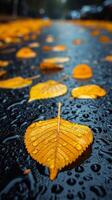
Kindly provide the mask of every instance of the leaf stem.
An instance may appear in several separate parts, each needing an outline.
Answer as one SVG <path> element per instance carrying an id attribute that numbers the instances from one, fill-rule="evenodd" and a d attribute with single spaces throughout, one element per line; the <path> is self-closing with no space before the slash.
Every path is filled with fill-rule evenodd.
<path id="1" fill-rule="evenodd" d="M 62 105 L 60 101 L 58 104 L 58 118 L 60 118 L 61 112 L 61 107 Z"/>
<path id="2" fill-rule="evenodd" d="M 26 79 L 33 80 L 40 77 L 40 75 L 36 75 L 32 77 L 29 77 Z"/>

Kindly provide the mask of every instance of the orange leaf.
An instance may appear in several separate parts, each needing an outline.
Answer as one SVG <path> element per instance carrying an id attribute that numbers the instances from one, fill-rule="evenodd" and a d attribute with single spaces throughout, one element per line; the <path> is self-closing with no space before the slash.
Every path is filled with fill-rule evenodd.
<path id="1" fill-rule="evenodd" d="M 99 41 L 103 43 L 111 43 L 112 41 L 108 36 L 102 35 L 104 36 L 100 36 Z"/>
<path id="2" fill-rule="evenodd" d="M 82 79 L 84 79 L 91 78 L 93 74 L 92 69 L 86 64 L 78 64 L 73 70 L 73 75 L 72 73 L 73 78 Z"/>
<path id="3" fill-rule="evenodd" d="M 9 62 L 10 61 L 0 60 L 0 67 L 4 67 L 8 66 Z"/>
<path id="4" fill-rule="evenodd" d="M 69 61 L 71 59 L 68 57 L 53 57 L 51 58 L 47 58 L 43 60 L 44 62 L 53 63 L 64 63 Z"/>
<path id="5" fill-rule="evenodd" d="M 48 35 L 46 39 L 46 42 L 50 43 L 54 41 L 54 39 L 52 35 Z"/>
<path id="6" fill-rule="evenodd" d="M 97 85 L 87 85 L 85 86 L 81 86 L 73 89 L 72 92 L 71 91 L 73 97 L 78 98 L 91 98 L 96 99 L 97 97 L 101 97 L 106 95 L 106 91 L 104 89 Z"/>
<path id="7" fill-rule="evenodd" d="M 28 58 L 32 58 L 36 57 L 36 52 L 35 52 L 28 47 L 24 47 L 20 49 L 16 54 L 17 58 L 23 58 L 27 59 Z"/>
<path id="8" fill-rule="evenodd" d="M 73 44 L 76 45 L 80 45 L 82 42 L 82 40 L 80 39 L 75 39 L 74 41 L 73 39 Z"/>
<path id="9" fill-rule="evenodd" d="M 29 46 L 29 47 L 34 48 L 35 48 L 40 46 L 38 42 L 32 42 L 34 43 L 30 43 Z"/>
<path id="10" fill-rule="evenodd" d="M 76 124 L 68 121 L 61 118 L 60 115 L 61 104 L 59 102 L 58 112 L 58 116 L 52 119 L 50 119 L 43 121 L 36 122 L 32 124 L 27 128 L 24 141 L 28 152 L 31 156 L 34 159 L 41 164 L 48 167 L 50 171 L 50 179 L 53 180 L 55 179 L 59 170 L 60 170 L 77 159 L 86 149 L 92 142 L 93 140 L 93 136 L 92 132 L 90 128 L 84 125 Z"/>
<path id="11" fill-rule="evenodd" d="M 112 62 L 112 55 L 109 55 L 105 57 L 105 61 Z"/>
<path id="12" fill-rule="evenodd" d="M 40 65 L 40 69 L 43 70 L 62 70 L 64 68 L 62 64 L 58 64 L 46 62 L 42 62 Z"/>
<path id="13" fill-rule="evenodd" d="M 63 84 L 53 80 L 48 80 L 48 81 L 36 84 L 36 85 L 31 88 L 30 93 L 30 97 L 29 101 L 37 100 L 42 99 L 52 98 L 57 97 L 63 95 L 67 92 L 67 88 L 66 85 Z"/>
<path id="14" fill-rule="evenodd" d="M 0 77 L 6 74 L 7 72 L 5 70 L 1 70 L 0 73 Z"/>

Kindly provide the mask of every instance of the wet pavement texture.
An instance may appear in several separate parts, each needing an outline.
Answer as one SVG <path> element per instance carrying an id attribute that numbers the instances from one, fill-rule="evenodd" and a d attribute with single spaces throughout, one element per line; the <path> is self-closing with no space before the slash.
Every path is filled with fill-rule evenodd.
<path id="1" fill-rule="evenodd" d="M 44 200 L 55 200 L 70 199 L 81 200 L 85 199 L 90 200 L 98 200 L 103 199 L 108 200 L 112 199 L 112 118 L 112 63 L 106 62 L 103 58 L 107 55 L 112 53 L 111 44 L 104 44 L 99 42 L 97 37 L 91 36 L 91 30 L 86 28 L 67 23 L 54 22 L 50 28 L 44 28 L 41 34 L 36 41 L 40 42 L 40 47 L 34 49 L 38 54 L 37 58 L 21 61 L 16 58 L 15 53 L 0 54 L 0 59 L 9 60 L 13 61 L 7 68 L 8 73 L 5 78 L 16 77 L 16 76 L 29 77 L 39 74 L 41 75 L 40 79 L 34 80 L 32 85 L 50 79 L 59 80 L 66 74 L 71 76 L 73 67 L 80 63 L 88 63 L 92 68 L 94 74 L 92 78 L 86 81 L 79 81 L 71 78 L 61 81 L 68 86 L 68 93 L 63 96 L 47 100 L 38 100 L 28 103 L 29 93 L 31 86 L 25 88 L 13 90 L 3 89 L 0 90 L 0 158 L 0 184 L 1 186 L 0 199 L 5 200 L 25 200 L 29 199 Z M 54 181 L 49 180 L 49 172 L 47 168 L 42 166 L 32 159 L 25 149 L 24 141 L 25 129 L 33 122 L 48 119 L 57 116 L 57 104 L 60 100 L 62 103 L 62 111 L 61 116 L 65 119 L 74 122 L 87 125 L 93 130 L 94 138 L 94 142 L 78 160 L 62 170 Z M 98 84 L 107 90 L 107 94 L 106 96 L 96 100 L 88 99 L 72 99 L 70 93 L 73 88 L 85 84 Z M 70 61 L 64 64 L 64 70 L 58 72 L 47 74 L 42 73 L 39 68 L 39 64 L 43 58 L 51 57 L 54 56 L 70 56 Z M 54 38 L 54 42 L 49 45 L 62 44 L 67 45 L 67 50 L 63 52 L 42 52 L 42 46 L 49 44 L 45 42 L 46 38 L 50 33 Z M 84 43 L 76 46 L 71 42 L 75 39 L 80 39 L 84 40 Z M 18 49 L 32 42 L 28 41 L 23 44 L 14 45 L 11 47 Z M 31 172 L 24 176 L 24 169 L 31 169 Z M 105 34 L 112 38 L 112 35 L 104 30 Z M 33 65 L 35 68 L 31 69 Z"/>

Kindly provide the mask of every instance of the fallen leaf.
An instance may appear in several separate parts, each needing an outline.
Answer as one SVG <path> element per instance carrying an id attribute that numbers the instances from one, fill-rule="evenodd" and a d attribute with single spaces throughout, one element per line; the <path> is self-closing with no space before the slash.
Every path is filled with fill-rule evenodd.
<path id="1" fill-rule="evenodd" d="M 105 61 L 112 62 L 112 55 L 109 55 L 105 57 Z"/>
<path id="2" fill-rule="evenodd" d="M 0 60 L 0 67 L 4 67 L 8 66 L 9 62 L 10 61 Z"/>
<path id="3" fill-rule="evenodd" d="M 93 74 L 91 67 L 86 64 L 78 64 L 73 70 L 73 75 L 72 73 L 73 78 L 80 79 L 84 79 L 91 78 Z"/>
<path id="4" fill-rule="evenodd" d="M 54 39 L 52 35 L 48 35 L 46 39 L 46 42 L 50 43 L 54 41 Z"/>
<path id="5" fill-rule="evenodd" d="M 53 63 L 64 63 L 69 61 L 71 59 L 68 57 L 53 57 L 51 58 L 47 58 L 43 60 L 44 62 Z"/>
<path id="6" fill-rule="evenodd" d="M 91 33 L 92 36 L 96 36 L 100 35 L 100 30 L 93 30 Z"/>
<path id="7" fill-rule="evenodd" d="M 65 51 L 66 50 L 66 46 L 64 45 L 59 45 L 52 47 L 52 50 L 55 51 Z"/>
<path id="8" fill-rule="evenodd" d="M 81 86 L 73 89 L 72 92 L 71 91 L 73 97 L 78 98 L 91 98 L 96 99 L 97 97 L 101 97 L 106 95 L 106 91 L 104 89 L 97 85 L 87 85 L 85 86 Z"/>
<path id="9" fill-rule="evenodd" d="M 61 52 L 59 51 L 65 51 L 66 50 L 66 46 L 65 45 L 61 45 L 51 46 L 46 46 L 48 45 L 42 47 L 44 48 L 41 48 L 45 51 L 54 51 L 59 52 L 57 51 Z"/>
<path id="10" fill-rule="evenodd" d="M 36 84 L 36 85 L 31 88 L 30 93 L 30 97 L 29 101 L 37 100 L 42 99 L 52 98 L 57 97 L 63 95 L 67 92 L 67 86 L 59 82 L 52 80 L 48 80 L 48 81 Z"/>
<path id="11" fill-rule="evenodd" d="M 22 88 L 28 86 L 32 84 L 32 80 L 39 77 L 39 75 L 36 75 L 38 76 L 28 78 L 16 77 L 5 80 L 0 81 L 0 88 L 15 89 Z"/>
<path id="12" fill-rule="evenodd" d="M 47 62 L 41 62 L 40 67 L 41 70 L 62 70 L 64 68 L 62 64 L 51 63 Z"/>
<path id="13" fill-rule="evenodd" d="M 27 174 L 31 173 L 31 169 L 25 169 L 23 173 L 25 175 L 29 175 Z"/>
<path id="14" fill-rule="evenodd" d="M 73 39 L 73 44 L 76 45 L 80 45 L 82 42 L 82 40 L 80 39 L 75 39 L 74 41 Z"/>
<path id="15" fill-rule="evenodd" d="M 40 46 L 38 42 L 32 42 L 34 43 L 30 43 L 29 46 L 29 47 L 34 48 L 35 48 Z"/>
<path id="16" fill-rule="evenodd" d="M 111 43 L 112 41 L 108 36 L 102 35 L 104 36 L 100 36 L 99 41 L 103 43 Z"/>
<path id="17" fill-rule="evenodd" d="M 5 70 L 1 70 L 0 73 L 0 77 L 6 74 L 7 72 Z"/>
<path id="18" fill-rule="evenodd" d="M 88 126 L 77 124 L 67 121 L 60 117 L 60 109 L 61 105 L 59 102 L 58 111 L 58 116 L 52 119 L 50 119 L 43 121 L 36 122 L 30 125 L 27 129 L 25 135 L 24 141 L 28 152 L 31 156 L 34 159 L 41 164 L 49 168 L 50 172 L 50 179 L 53 180 L 55 179 L 59 170 L 60 170 L 77 159 L 86 149 L 93 141 L 93 134 L 91 130 Z"/>
<path id="19" fill-rule="evenodd" d="M 16 57 L 19 58 L 24 58 L 22 59 L 26 58 L 25 59 L 29 58 L 33 58 L 36 57 L 36 52 L 35 52 L 31 49 L 28 47 L 24 47 L 22 48 L 16 53 Z"/>

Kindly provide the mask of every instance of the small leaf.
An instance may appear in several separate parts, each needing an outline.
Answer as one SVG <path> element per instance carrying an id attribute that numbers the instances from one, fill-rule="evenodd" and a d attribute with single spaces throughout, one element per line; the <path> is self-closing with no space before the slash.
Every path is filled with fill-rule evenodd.
<path id="1" fill-rule="evenodd" d="M 34 77 L 29 78 L 15 77 L 13 78 L 11 78 L 6 80 L 0 81 L 0 88 L 15 89 L 22 88 L 30 85 L 31 83 L 32 85 L 32 79 L 34 79 Z M 38 77 L 37 75 L 36 78 Z"/>
<path id="2" fill-rule="evenodd" d="M 52 46 L 54 47 L 48 46 L 44 46 L 43 49 L 45 51 L 54 51 L 59 52 L 57 51 L 61 52 L 59 51 L 65 51 L 66 50 L 66 46 L 64 45 L 59 45 L 55 46 Z"/>
<path id="3" fill-rule="evenodd" d="M 46 39 L 47 44 L 48 43 L 52 43 L 54 40 L 53 36 L 52 35 L 48 35 Z"/>
<path id="4" fill-rule="evenodd" d="M 0 67 L 4 67 L 8 66 L 9 62 L 10 61 L 0 60 Z"/>
<path id="5" fill-rule="evenodd" d="M 83 41 L 80 39 L 75 39 L 74 41 L 73 39 L 73 44 L 76 45 L 80 45 Z"/>
<path id="6" fill-rule="evenodd" d="M 92 69 L 86 64 L 78 64 L 73 70 L 73 75 L 72 73 L 73 78 L 82 79 L 84 79 L 91 78 L 93 74 L 92 71 Z"/>
<path id="7" fill-rule="evenodd" d="M 7 72 L 5 70 L 1 70 L 0 73 L 0 77 L 6 74 Z"/>
<path id="8" fill-rule="evenodd" d="M 109 55 L 105 57 L 105 61 L 112 62 L 112 55 Z"/>
<path id="9" fill-rule="evenodd" d="M 40 69 L 43 70 L 62 70 L 64 68 L 62 64 L 58 64 L 46 62 L 42 62 L 40 65 Z"/>
<path id="10" fill-rule="evenodd" d="M 48 80 L 48 81 L 36 84 L 36 85 L 31 88 L 30 93 L 30 97 L 29 101 L 37 100 L 42 99 L 52 98 L 57 97 L 63 95 L 67 92 L 67 88 L 66 85 L 63 84 L 59 82 L 52 80 Z"/>
<path id="11" fill-rule="evenodd" d="M 44 62 L 53 63 L 64 63 L 69 61 L 71 59 L 68 57 L 53 57 L 51 58 L 47 58 L 43 60 Z"/>
<path id="12" fill-rule="evenodd" d="M 20 49 L 16 54 L 17 58 L 23 58 L 27 59 L 28 58 L 32 58 L 36 57 L 36 52 L 33 51 L 33 50 L 28 47 L 24 47 Z"/>
<path id="13" fill-rule="evenodd" d="M 96 36 L 100 35 L 100 30 L 93 30 L 91 33 L 92 36 Z"/>
<path id="14" fill-rule="evenodd" d="M 96 99 L 97 97 L 101 97 L 106 95 L 106 91 L 104 89 L 97 85 L 88 85 L 84 86 L 81 86 L 73 89 L 72 92 L 72 96 L 76 98 L 92 98 Z"/>
<path id="15" fill-rule="evenodd" d="M 40 46 L 38 42 L 32 42 L 34 43 L 30 43 L 29 46 L 29 47 L 34 48 L 35 48 Z"/>
<path id="16" fill-rule="evenodd" d="M 100 36 L 99 41 L 103 43 L 111 43 L 112 41 L 108 36 L 102 35 L 104 36 Z"/>
<path id="17" fill-rule="evenodd" d="M 60 170 L 77 159 L 86 149 L 92 142 L 93 140 L 93 136 L 92 132 L 90 128 L 84 125 L 76 124 L 63 119 L 60 116 L 60 109 L 61 105 L 59 102 L 58 115 L 58 116 L 52 119 L 50 119 L 43 121 L 36 122 L 32 124 L 27 128 L 24 141 L 28 152 L 31 156 L 34 159 L 41 164 L 48 167 L 50 171 L 50 179 L 53 180 L 55 179 L 59 170 Z"/>

